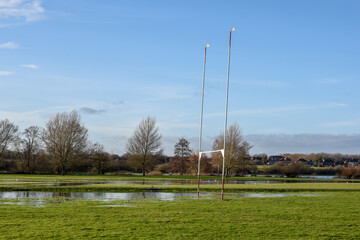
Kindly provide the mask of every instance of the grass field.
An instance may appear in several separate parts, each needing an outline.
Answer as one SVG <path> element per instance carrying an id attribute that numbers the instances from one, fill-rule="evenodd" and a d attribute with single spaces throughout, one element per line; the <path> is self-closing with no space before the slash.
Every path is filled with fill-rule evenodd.
<path id="1" fill-rule="evenodd" d="M 291 195 L 284 197 L 236 197 L 226 196 L 225 200 L 203 198 L 197 199 L 180 199 L 173 201 L 148 200 L 116 201 L 100 201 L 60 198 L 50 198 L 42 200 L 44 204 L 40 205 L 33 205 L 31 199 L 19 200 L 0 199 L 0 239 L 163 239 L 360 239 L 360 208 L 359 204 L 360 194 L 360 183 L 340 183 L 301 183 L 279 184 L 248 184 L 226 185 L 226 191 L 241 192 L 290 192 L 295 191 L 300 195 Z M 0 175 L 0 185 L 6 188 L 10 186 L 17 188 L 31 188 L 31 184 L 49 180 L 78 181 L 85 181 L 96 178 L 108 181 L 108 177 L 98 176 L 64 176 L 36 176 Z M 64 191 L 72 191 L 78 187 L 78 191 L 145 191 L 148 185 L 129 185 L 120 187 L 114 184 L 94 184 L 68 187 L 43 188 L 44 191 L 53 189 Z M 197 186 L 172 185 L 170 186 L 159 186 L 162 192 L 167 189 L 173 191 L 194 191 Z M 206 186 L 211 190 L 218 191 L 220 186 Z"/>
<path id="2" fill-rule="evenodd" d="M 19 205 L 5 204 L 0 205 L 0 219 L 1 239 L 97 239 L 101 238 L 110 239 L 360 239 L 360 223 L 358 219 L 360 212 L 358 201 L 360 197 L 360 192 L 327 192 L 312 196 L 293 196 L 278 198 L 252 198 L 230 199 L 224 201 L 207 199 L 186 199 L 175 201 L 128 201 L 102 202 L 79 200 L 63 202 L 52 199 L 43 207 L 32 207 Z M 121 205 L 126 207 L 114 207 Z"/>

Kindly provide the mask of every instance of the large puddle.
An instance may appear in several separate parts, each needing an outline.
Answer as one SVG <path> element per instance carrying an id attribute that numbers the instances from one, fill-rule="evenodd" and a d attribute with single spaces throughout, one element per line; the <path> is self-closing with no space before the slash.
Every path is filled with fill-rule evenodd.
<path id="1" fill-rule="evenodd" d="M 80 199 L 100 201 L 128 200 L 150 199 L 169 200 L 174 200 L 180 198 L 188 198 L 197 197 L 197 193 L 179 193 L 157 192 L 146 192 L 124 193 L 117 193 L 95 192 L 89 192 L 81 193 L 83 192 L 70 193 L 48 192 L 32 192 L 21 191 L 17 192 L 0 192 L 0 199 L 30 199 L 53 198 L 65 198 Z M 210 196 L 210 193 L 202 193 L 200 197 Z"/>
<path id="2" fill-rule="evenodd" d="M 101 184 L 131 185 L 185 185 L 198 184 L 196 179 L 132 179 L 100 180 L 85 179 L 83 180 L 50 180 L 52 179 L 41 180 L 31 179 L 33 180 L 21 179 L 0 179 L 0 185 L 21 185 L 41 187 L 74 186 L 82 185 Z M 285 178 L 280 180 L 262 180 L 258 181 L 254 180 L 226 180 L 224 184 L 272 184 L 276 183 L 280 184 L 305 182 L 309 183 L 314 182 L 323 182 L 320 180 L 288 180 Z M 202 185 L 217 185 L 221 184 L 221 180 L 201 180 L 200 183 Z M 327 180 L 324 182 L 337 182 Z"/>
<path id="3" fill-rule="evenodd" d="M 102 184 L 107 184 L 130 185 L 134 185 L 132 184 L 139 185 L 184 185 L 197 184 L 197 180 L 191 179 L 178 180 L 176 179 L 136 179 L 132 180 L 126 179 L 119 179 L 112 181 L 98 181 L 94 180 L 76 181 L 62 181 L 54 180 L 56 181 L 46 180 L 41 180 L 37 181 L 31 180 L 27 181 L 26 179 L 3 179 L 2 181 L 0 180 L 1 185 L 15 185 L 19 184 L 23 185 L 24 184 L 34 186 L 41 186 L 45 187 L 58 186 L 74 186 L 79 185 Z M 226 180 L 225 184 L 255 184 L 278 183 L 286 183 L 286 181 L 265 181 L 231 180 Z M 208 185 L 212 185 L 221 184 L 221 180 L 201 180 L 200 184 Z"/>
<path id="4" fill-rule="evenodd" d="M 37 192 L 17 191 L 15 192 L 0 192 L 0 204 L 18 204 L 22 205 L 27 204 L 33 206 L 42 206 L 49 203 L 60 203 L 76 199 L 80 199 L 96 201 L 108 202 L 120 200 L 151 200 L 172 201 L 182 199 L 197 199 L 197 193 L 178 193 L 156 192 L 147 192 L 125 193 L 115 193 L 97 192 L 75 193 L 42 192 Z M 318 195 L 314 194 L 296 193 L 227 193 L 224 197 L 239 198 L 259 198 L 299 196 L 305 196 L 309 197 Z M 220 193 L 200 193 L 200 199 L 216 199 L 220 198 Z M 10 200 L 17 200 L 8 202 Z"/>

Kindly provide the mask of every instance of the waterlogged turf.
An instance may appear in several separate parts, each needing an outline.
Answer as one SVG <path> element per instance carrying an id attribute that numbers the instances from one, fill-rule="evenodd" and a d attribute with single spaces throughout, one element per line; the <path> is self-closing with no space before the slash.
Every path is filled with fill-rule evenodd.
<path id="1" fill-rule="evenodd" d="M 183 181 L 187 179 L 194 180 L 194 176 L 152 176 L 148 177 L 130 176 L 63 176 L 19 175 L 0 175 L 0 190 L 6 195 L 18 195 L 25 191 L 27 197 L 0 198 L 0 239 L 149 239 L 360 239 L 360 207 L 358 203 L 360 196 L 360 182 L 347 180 L 298 182 L 301 179 L 288 179 L 291 183 L 225 184 L 225 201 L 219 199 L 220 184 L 201 185 L 201 193 L 211 193 L 212 197 L 203 195 L 200 199 L 194 198 L 197 186 L 191 182 L 183 185 L 179 184 L 170 185 L 152 184 L 161 181 Z M 155 198 L 147 199 L 120 200 L 112 198 L 104 200 L 96 198 L 76 198 L 71 196 L 82 194 L 101 196 L 102 194 L 114 196 L 123 193 L 134 194 L 142 193 L 185 193 L 191 197 L 172 197 L 170 201 L 159 200 Z M 232 179 L 258 181 L 275 181 L 279 178 L 230 178 Z M 130 182 L 146 179 L 143 184 L 134 184 Z M 37 192 L 43 197 L 30 197 Z M 219 180 L 215 177 L 204 177 L 204 179 Z M 119 181 L 126 181 L 131 184 L 119 184 Z"/>
<path id="2" fill-rule="evenodd" d="M 284 197 L 254 197 L 234 198 L 228 197 L 224 200 L 203 198 L 199 199 L 181 199 L 173 201 L 117 201 L 105 202 L 75 199 L 70 201 L 64 201 L 60 198 L 43 199 L 45 204 L 38 206 L 30 203 L 18 204 L 18 200 L 0 200 L 0 226 L 1 232 L 0 239 L 144 239 L 360 239 L 360 223 L 357 219 L 360 215 L 360 208 L 358 202 L 360 198 L 360 191 L 344 191 L 342 192 L 322 192 L 318 194 L 308 193 L 301 195 L 291 195 Z"/>
<path id="3" fill-rule="evenodd" d="M 196 180 L 194 183 L 194 176 L 149 176 L 145 177 L 137 176 L 65 176 L 43 175 L 3 175 L 0 175 L 0 191 L 35 191 L 58 192 L 144 192 L 148 191 L 177 192 L 196 192 L 197 188 Z M 256 182 L 258 184 L 226 184 L 224 189 L 228 192 L 255 191 L 329 191 L 360 191 L 360 182 L 355 180 L 346 180 L 342 179 L 334 180 L 292 179 L 286 178 L 287 182 L 282 182 L 285 178 L 278 178 L 250 177 L 241 178 L 229 178 L 230 181 L 249 181 L 252 183 Z M 204 176 L 205 181 L 211 181 L 215 184 L 201 184 L 201 191 L 206 192 L 219 192 L 221 187 L 220 178 Z M 270 183 L 262 183 L 267 180 Z"/>

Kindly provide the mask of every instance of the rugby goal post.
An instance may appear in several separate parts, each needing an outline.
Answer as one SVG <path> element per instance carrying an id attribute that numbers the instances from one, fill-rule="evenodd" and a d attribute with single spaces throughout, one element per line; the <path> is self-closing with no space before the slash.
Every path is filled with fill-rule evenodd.
<path id="1" fill-rule="evenodd" d="M 236 30 L 233 26 L 230 31 L 229 41 L 228 54 L 227 80 L 226 89 L 225 113 L 224 135 L 224 149 L 209 151 L 201 151 L 202 135 L 203 112 L 204 95 L 205 81 L 206 56 L 207 48 L 211 46 L 207 43 L 205 47 L 204 62 L 203 74 L 202 89 L 202 99 L 201 103 L 200 124 L 199 149 L 198 171 L 198 185 L 197 194 L 199 198 L 200 175 L 200 163 L 202 154 L 210 153 L 215 152 L 221 152 L 223 157 L 222 176 L 221 200 L 223 200 L 224 190 L 225 165 L 226 139 L 227 125 L 228 103 L 229 86 L 230 68 L 230 60 L 231 46 L 231 42 L 232 32 Z"/>

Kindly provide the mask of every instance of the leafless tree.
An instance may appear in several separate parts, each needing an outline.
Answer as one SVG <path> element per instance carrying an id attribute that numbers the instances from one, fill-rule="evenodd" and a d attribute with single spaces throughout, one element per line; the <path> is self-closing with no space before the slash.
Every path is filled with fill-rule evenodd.
<path id="1" fill-rule="evenodd" d="M 94 165 L 95 169 L 96 169 L 98 174 L 104 174 L 107 167 L 110 159 L 110 155 L 104 150 L 104 146 L 98 143 L 93 143 L 95 144 L 90 143 L 89 146 L 89 156 Z"/>
<path id="2" fill-rule="evenodd" d="M 59 173 L 63 175 L 67 172 L 69 163 L 75 160 L 84 153 L 87 144 L 88 130 L 81 122 L 80 116 L 75 110 L 67 114 L 66 112 L 57 114 L 51 119 L 47 123 L 45 128 L 42 132 L 42 139 L 49 154 L 51 154 L 56 160 L 57 166 Z"/>
<path id="3" fill-rule="evenodd" d="M 140 170 L 144 177 L 146 172 L 150 171 L 156 163 L 156 155 L 161 154 L 160 145 L 161 147 L 161 138 L 158 127 L 156 125 L 156 119 L 154 118 L 148 117 L 142 120 L 137 127 L 132 136 L 127 143 L 126 150 L 129 157 L 129 164 L 134 168 Z"/>
<path id="4" fill-rule="evenodd" d="M 0 121 L 0 158 L 2 158 L 9 145 L 15 141 L 17 137 L 18 126 L 11 122 L 7 119 Z"/>
<path id="5" fill-rule="evenodd" d="M 28 173 L 32 173 L 34 172 L 35 164 L 36 157 L 40 150 L 41 150 L 40 143 L 40 128 L 37 126 L 31 126 L 27 128 L 26 128 L 22 134 L 23 135 L 23 139 L 21 139 L 19 143 L 19 147 L 18 151 L 20 152 L 20 167 L 24 172 Z"/>
<path id="6" fill-rule="evenodd" d="M 227 133 L 227 137 L 225 157 L 226 160 L 225 165 L 225 172 L 226 176 L 234 174 L 238 174 L 242 175 L 246 171 L 247 171 L 251 164 L 250 163 L 249 151 L 251 147 L 247 141 L 245 141 L 242 135 L 238 124 L 234 123 L 228 128 Z M 224 136 L 222 132 L 215 140 L 213 145 L 213 149 L 215 150 L 224 149 Z M 213 159 L 215 160 L 216 164 L 222 167 L 222 158 L 220 154 L 213 154 Z"/>

